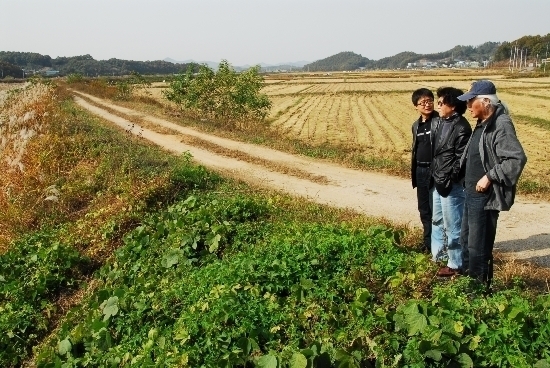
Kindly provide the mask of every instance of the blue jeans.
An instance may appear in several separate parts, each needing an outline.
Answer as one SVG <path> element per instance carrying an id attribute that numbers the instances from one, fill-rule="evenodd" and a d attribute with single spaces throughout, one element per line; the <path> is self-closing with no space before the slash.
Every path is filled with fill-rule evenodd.
<path id="1" fill-rule="evenodd" d="M 451 191 L 447 197 L 443 197 L 433 188 L 433 192 L 432 236 L 431 241 L 432 256 L 434 261 L 440 261 L 447 258 L 447 266 L 454 269 L 462 269 L 462 249 L 460 239 L 463 210 L 465 196 L 464 191 L 462 186 L 458 184 L 453 184 Z"/>
<path id="2" fill-rule="evenodd" d="M 432 193 L 430 189 L 431 175 L 431 171 L 430 167 L 424 167 L 416 166 L 416 178 L 418 210 L 420 215 L 420 219 L 423 226 L 423 246 L 428 252 L 431 248 L 431 238 L 432 216 Z"/>
<path id="3" fill-rule="evenodd" d="M 474 278 L 489 287 L 493 277 L 493 248 L 496 234 L 497 222 L 499 215 L 499 211 L 493 210 L 485 210 L 484 207 L 488 198 L 488 193 L 479 193 L 469 190 L 465 190 L 465 201 L 461 237 L 461 241 L 463 252 L 463 269 L 470 277 Z"/>

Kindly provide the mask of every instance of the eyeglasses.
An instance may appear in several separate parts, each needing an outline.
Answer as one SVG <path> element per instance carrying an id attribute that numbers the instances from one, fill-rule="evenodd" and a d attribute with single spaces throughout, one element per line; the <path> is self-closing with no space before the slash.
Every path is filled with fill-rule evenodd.
<path id="1" fill-rule="evenodd" d="M 443 101 L 438 101 L 437 104 L 439 107 L 443 105 L 444 105 Z"/>
<path id="2" fill-rule="evenodd" d="M 432 100 L 422 100 L 424 101 L 419 101 L 417 104 L 417 106 L 430 106 L 434 105 L 434 101 Z"/>

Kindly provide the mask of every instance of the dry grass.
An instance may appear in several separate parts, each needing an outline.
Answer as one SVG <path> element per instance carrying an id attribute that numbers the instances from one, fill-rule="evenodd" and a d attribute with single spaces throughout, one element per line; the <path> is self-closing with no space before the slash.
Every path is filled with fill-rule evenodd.
<path id="1" fill-rule="evenodd" d="M 33 150 L 34 138 L 46 132 L 54 117 L 56 98 L 54 87 L 41 84 L 32 84 L 10 95 L 0 103 L 0 170 L 2 174 L 0 178 L 0 209 L 0 249 L 4 246 L 19 232 L 32 228 L 36 220 L 35 214 L 39 208 L 46 211 L 51 203 L 57 200 L 55 187 L 51 187 L 52 183 L 47 183 L 42 180 L 44 178 L 41 166 L 36 163 L 41 159 L 32 154 Z"/>
<path id="2" fill-rule="evenodd" d="M 524 285 L 526 289 L 537 291 L 541 293 L 546 293 L 550 294 L 550 269 L 542 267 L 524 260 L 518 260 L 511 256 L 506 256 L 496 253 L 494 254 L 495 266 L 495 277 L 505 285 L 509 286 L 514 284 L 515 282 L 519 282 Z"/>

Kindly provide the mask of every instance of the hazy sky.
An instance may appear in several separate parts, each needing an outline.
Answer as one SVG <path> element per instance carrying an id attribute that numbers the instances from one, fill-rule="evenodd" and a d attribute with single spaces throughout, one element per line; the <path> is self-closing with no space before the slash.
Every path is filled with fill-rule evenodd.
<path id="1" fill-rule="evenodd" d="M 437 1 L 389 0 L 372 1 L 368 0 L 194 0 L 0 0 L 0 51 L 38 52 L 53 57 L 89 54 L 98 60 L 113 58 L 137 60 L 157 60 L 169 57 L 177 60 L 216 61 L 226 59 L 233 65 L 264 63 L 273 64 L 305 60 L 313 61 L 327 57 L 342 51 L 352 51 L 374 60 L 404 51 L 428 53 L 445 51 L 457 45 L 478 45 L 488 41 L 511 41 L 525 35 L 545 35 L 550 33 L 550 0 L 441 0 Z"/>

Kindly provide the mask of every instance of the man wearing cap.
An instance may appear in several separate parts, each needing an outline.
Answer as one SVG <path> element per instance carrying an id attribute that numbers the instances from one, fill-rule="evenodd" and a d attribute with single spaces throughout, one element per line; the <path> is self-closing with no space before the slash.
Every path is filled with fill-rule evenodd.
<path id="1" fill-rule="evenodd" d="M 499 212 L 509 210 L 513 204 L 518 180 L 527 160 L 525 153 L 516 135 L 514 126 L 506 108 L 497 97 L 495 84 L 487 80 L 481 80 L 473 83 L 469 92 L 458 97 L 459 100 L 466 101 L 468 109 L 477 122 L 469 141 L 460 160 L 460 166 L 465 175 L 465 200 L 460 239 L 463 250 L 463 271 L 486 286 L 489 292 L 493 275 L 493 249 Z"/>

